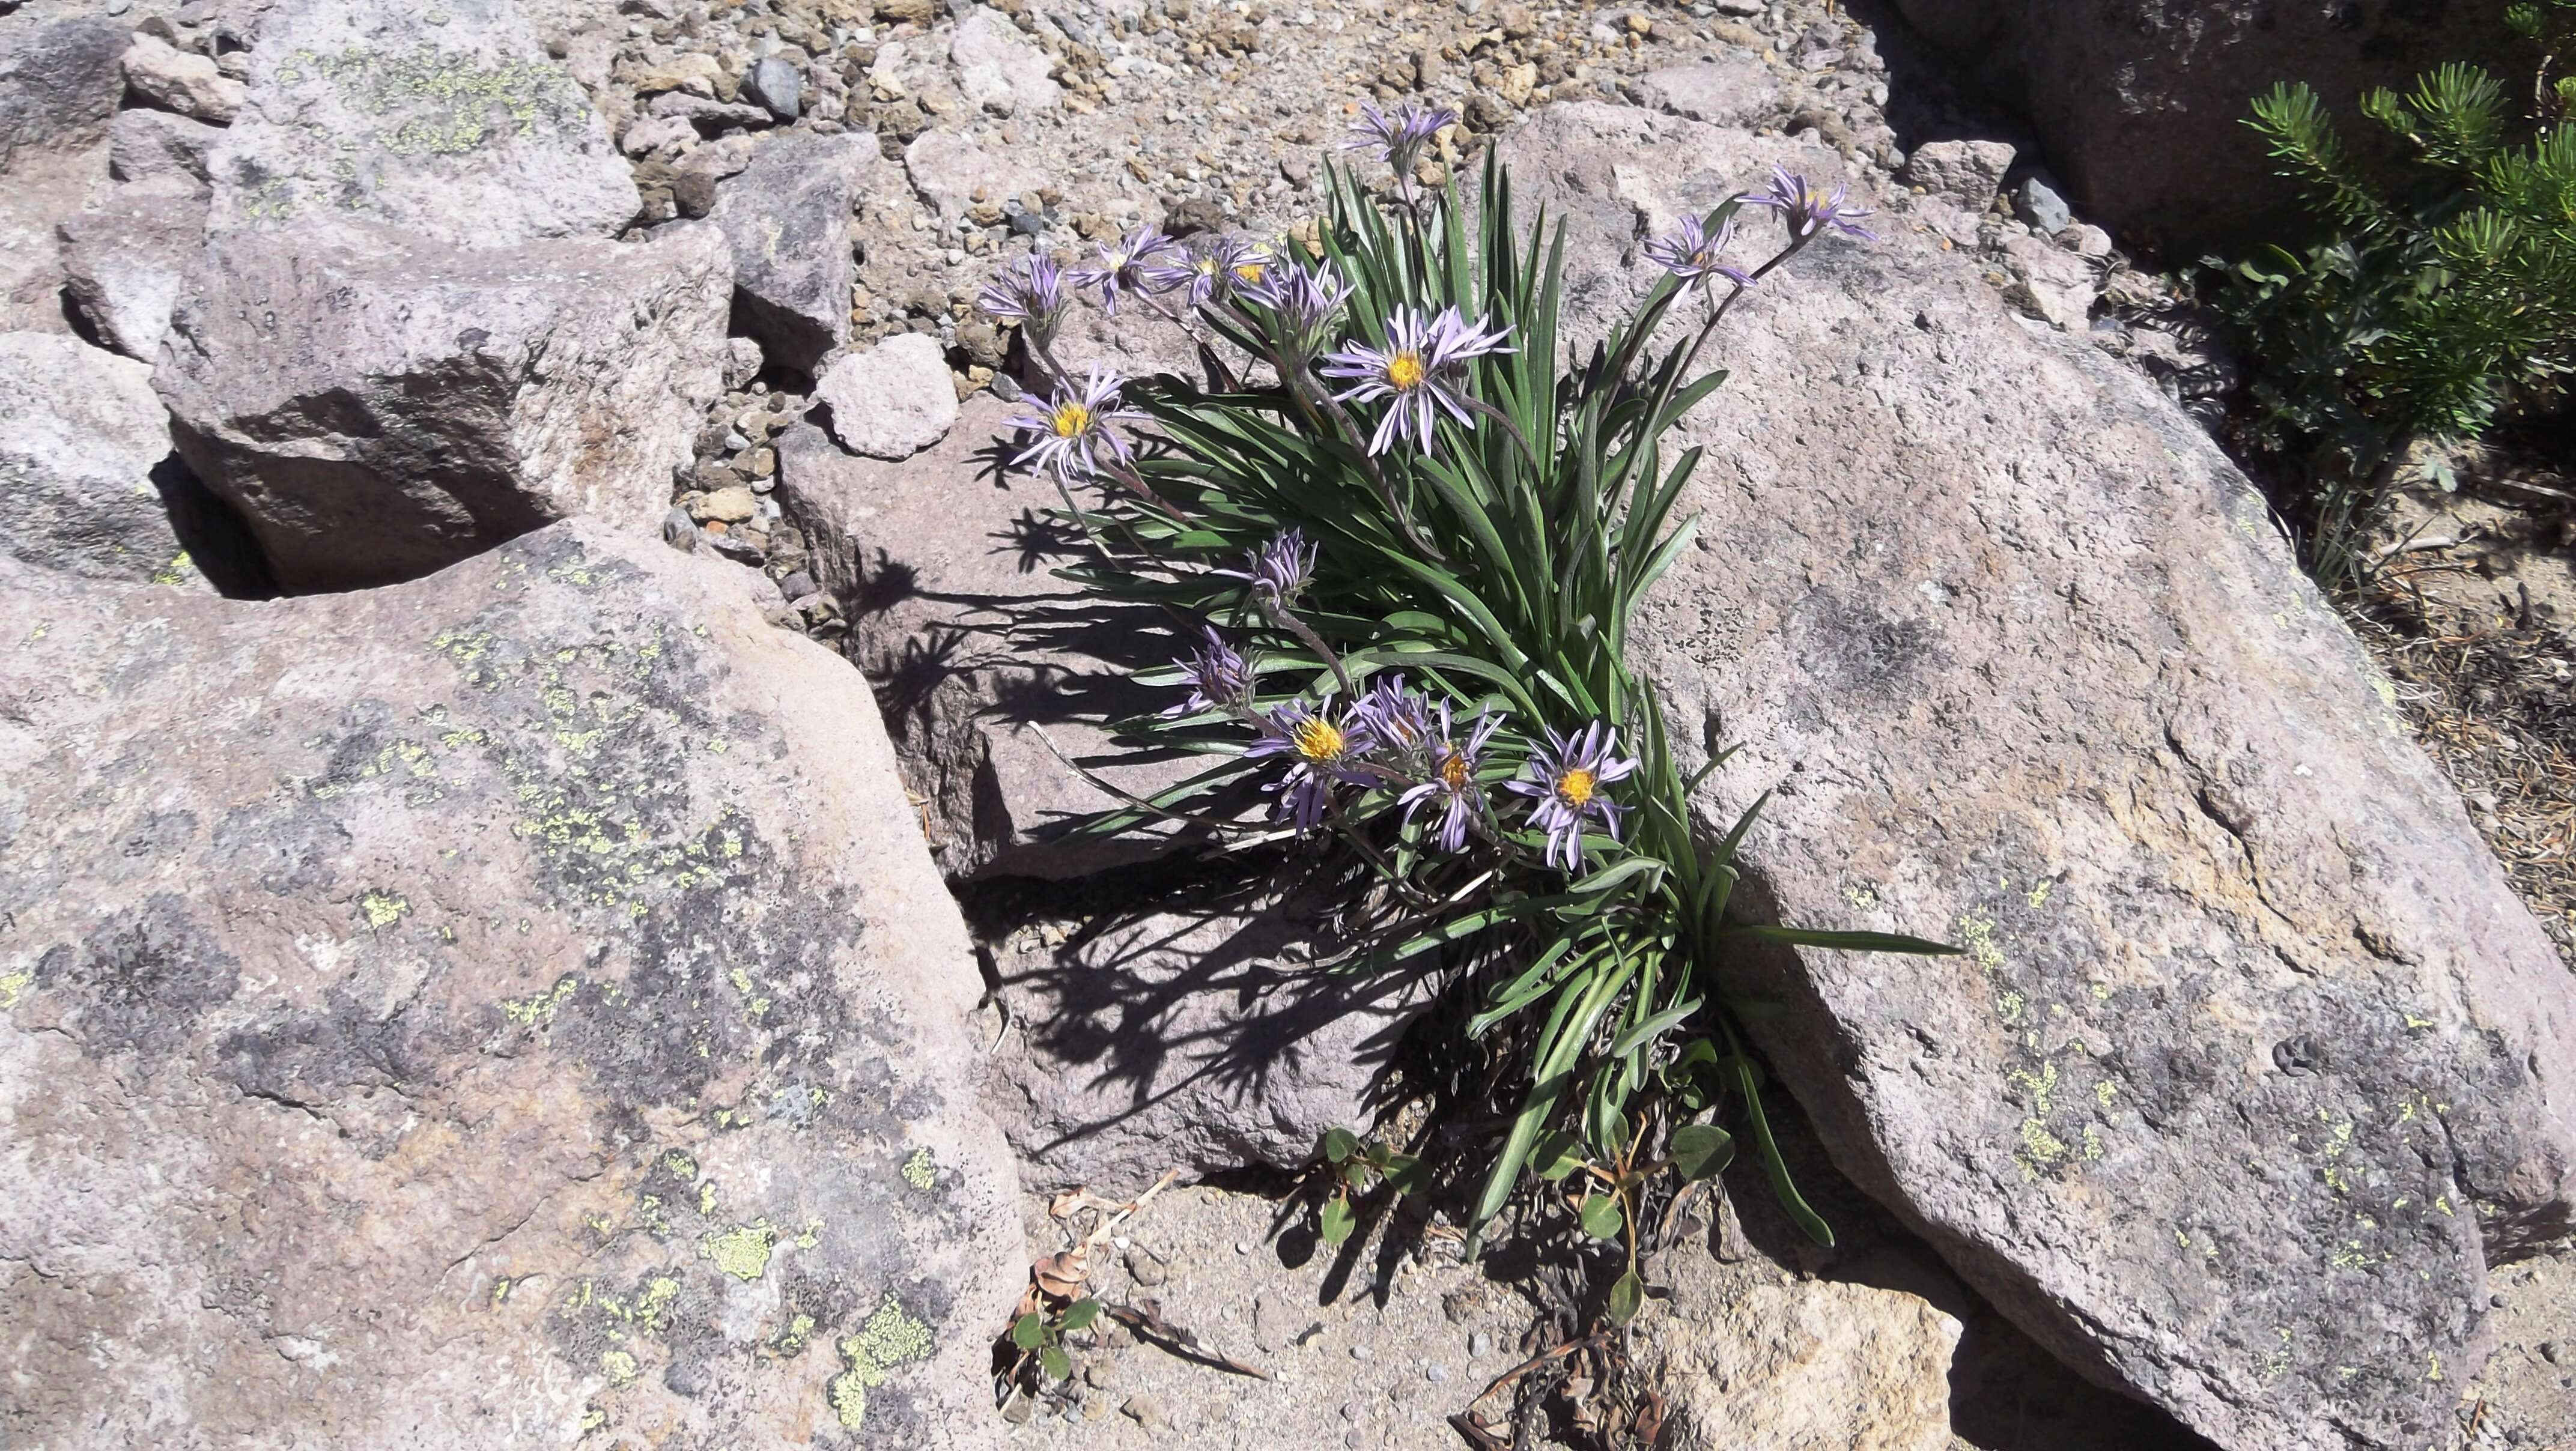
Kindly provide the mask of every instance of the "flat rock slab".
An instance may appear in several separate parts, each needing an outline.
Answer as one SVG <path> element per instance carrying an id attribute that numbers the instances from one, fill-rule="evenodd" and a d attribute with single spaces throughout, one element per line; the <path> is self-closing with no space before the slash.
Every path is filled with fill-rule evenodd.
<path id="1" fill-rule="evenodd" d="M 0 497 L 8 500 L 9 524 L 0 533 L 0 550 L 35 565 L 76 575 L 133 582 L 181 583 L 193 577 L 156 476 L 172 456 L 169 425 L 144 364 L 103 351 L 64 333 L 0 332 Z"/>
<path id="2" fill-rule="evenodd" d="M 385 5 L 366 0 L 284 0 L 262 17 L 251 56 L 248 101 L 212 157 L 215 229 L 303 230 L 321 221 L 352 217 L 394 224 L 416 235 L 467 247 L 506 246 L 533 238 L 613 235 L 637 215 L 641 202 L 629 171 L 585 93 L 561 67 L 550 62 L 537 35 L 509 0 L 440 0 L 436 5 Z"/>
<path id="3" fill-rule="evenodd" d="M 985 1114 L 969 1017 L 982 987 L 964 927 L 925 854 L 858 674 L 811 642 L 764 626 L 722 568 L 572 522 L 412 585 L 327 600 L 245 604 L 0 577 L 16 643 L 1 660 L 5 947 L 0 953 L 0 1288 L 12 1306 L 6 1385 L 12 1438 L 68 1451 L 259 1444 L 490 1447 L 608 1443 L 971 1448 L 1000 1444 L 987 1377 L 991 1341 L 1025 1278 L 1013 1164 Z"/>
<path id="4" fill-rule="evenodd" d="M 642 245 L 567 239 L 472 250 L 416 243 L 387 229 L 338 227 L 296 238 L 230 233 L 211 238 L 184 294 L 155 378 L 190 466 L 248 520 L 281 586 L 292 592 L 357 588 L 417 577 L 575 512 L 641 526 L 659 518 L 722 376 L 731 276 L 725 244 L 712 227 L 663 227 Z"/>
<path id="5" fill-rule="evenodd" d="M 2266 517 L 2262 498 L 2146 379 L 2010 317 L 1970 263 L 1911 235 L 1874 248 L 1830 237 L 1742 303 L 1709 351 L 1731 379 L 1684 427 L 1710 449 L 1679 508 L 1702 532 L 1643 610 L 1633 641 L 1676 718 L 1744 748 L 1703 798 L 1711 830 L 1777 788 L 1744 853 L 1746 908 L 1793 923 L 1919 932 L 1969 951 L 1937 960 L 1813 951 L 1740 965 L 1737 990 L 1784 1005 L 1748 1023 L 1854 1179 L 1909 1220 L 2010 1317 L 2085 1373 L 2154 1401 L 2231 1451 L 2313 1446 L 2414 1448 L 2438 1442 L 2487 1341 L 2486 1263 L 2566 1228 L 2576 1146 L 2576 986 Z M 1552 107 L 1505 142 L 1525 198 L 1569 219 L 1570 336 L 1591 336 L 1652 280 L 1635 239 L 1765 178 L 1773 162 L 1839 181 L 1832 153 L 1600 105 Z"/>
<path id="6" fill-rule="evenodd" d="M 830 431 L 848 449 L 871 458 L 898 462 L 936 444 L 958 422 L 959 403 L 939 340 L 927 333 L 896 334 L 861 352 L 845 354 L 833 361 L 816 381 L 815 397 L 830 409 Z"/>
<path id="7" fill-rule="evenodd" d="M 1170 834 L 1094 838 L 1072 834 L 1074 825 L 1124 803 L 1083 778 L 1068 758 L 1137 794 L 1151 795 L 1196 772 L 1198 762 L 1115 743 L 1105 723 L 1169 704 L 1171 697 L 1130 682 L 1140 621 L 1085 612 L 1077 589 L 1051 572 L 1075 557 L 1076 543 L 1049 525 L 1043 512 L 1061 505 L 1053 485 L 997 467 L 1011 450 L 1008 407 L 984 393 L 969 400 L 958 423 L 939 444 L 901 464 L 852 457 L 815 424 L 797 424 L 779 435 L 778 501 L 807 539 L 818 581 L 850 620 L 843 648 L 874 682 L 937 861 L 954 878 L 982 875 L 1077 876 L 1164 854 L 1175 842 Z"/>
<path id="8" fill-rule="evenodd" d="M 10 171 L 21 148 L 32 153 L 63 143 L 92 139 L 110 123 L 124 89 L 122 60 L 132 38 L 131 28 L 103 16 L 41 21 L 33 13 L 0 17 L 0 175 Z"/>
<path id="9" fill-rule="evenodd" d="M 1194 900 L 1187 910 L 1039 916 L 1017 927 L 994 952 L 996 994 L 1011 1024 L 995 1060 L 1003 1099 L 997 1110 L 1021 1156 L 1024 1179 L 1037 1190 L 1089 1184 L 1103 1192 L 1129 1193 L 1173 1168 L 1193 1178 L 1255 1163 L 1291 1169 L 1309 1162 L 1333 1127 L 1368 1133 L 1382 1104 L 1386 1071 L 1407 1029 L 1431 1001 L 1431 984 L 1419 975 L 1360 977 L 1318 966 L 1319 914 L 1310 903 L 1178 884 L 1157 898 Z M 1132 904 L 1137 882 L 1120 880 Z"/>

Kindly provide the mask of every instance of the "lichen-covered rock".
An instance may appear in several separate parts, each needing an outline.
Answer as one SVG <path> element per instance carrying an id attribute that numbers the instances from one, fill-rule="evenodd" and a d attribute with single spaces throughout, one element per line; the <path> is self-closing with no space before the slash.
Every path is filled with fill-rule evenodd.
<path id="1" fill-rule="evenodd" d="M 1290 1169 L 1308 1162 L 1333 1127 L 1367 1133 L 1382 1105 L 1386 1072 L 1406 1031 L 1431 1000 L 1431 981 L 1420 975 L 1357 975 L 1320 966 L 1320 903 L 1278 899 L 1249 882 L 1227 889 L 1192 880 L 1152 893 L 1154 900 L 1193 903 L 1167 911 L 1039 909 L 1017 923 L 994 952 L 996 996 L 1011 1025 L 996 1055 L 998 1116 L 1020 1154 L 1024 1179 L 1036 1190 L 1090 1184 L 1104 1193 L 1131 1193 L 1174 1167 L 1191 1177 L 1257 1163 Z M 1113 888 L 1134 902 L 1139 884 L 1130 877 Z"/>
<path id="2" fill-rule="evenodd" d="M 663 227 L 643 244 L 567 239 L 474 250 L 414 242 L 387 229 L 340 227 L 299 236 L 231 233 L 211 237 L 171 325 L 155 378 L 190 466 L 249 521 L 281 586 L 292 592 L 355 588 L 417 577 L 574 512 L 644 526 L 659 518 L 723 372 L 731 271 L 722 237 L 707 226 Z"/>
<path id="3" fill-rule="evenodd" d="M 0 576 L 0 608 L 22 623 L 0 663 L 0 840 L 0 1166 L 0 1291 L 10 1303 L 7 1424 L 14 1442 L 83 1451 L 133 1446 L 686 1444 L 970 1448 L 1000 1443 L 986 1379 L 991 1343 L 1025 1277 L 1011 1159 L 978 1102 L 977 967 L 961 921 L 924 853 L 860 679 L 825 650 L 761 623 L 724 569 L 576 521 L 530 536 L 424 582 L 359 595 L 254 605 Z"/>
<path id="4" fill-rule="evenodd" d="M 849 228 L 856 198 L 902 185 L 868 133 L 823 136 L 790 132 L 761 142 L 740 172 L 721 182 L 707 218 L 723 229 L 732 252 L 736 292 L 736 323 L 760 342 L 768 360 L 801 372 L 811 372 L 827 353 L 848 342 L 855 263 Z"/>
<path id="5" fill-rule="evenodd" d="M 1059 502 L 1053 487 L 1023 474 L 997 476 L 989 455 L 1008 432 L 1006 407 L 986 393 L 970 400 L 959 423 L 939 445 L 901 464 L 851 457 L 812 423 L 779 434 L 777 501 L 808 541 L 818 581 L 850 621 L 844 649 L 874 683 L 936 858 L 949 875 L 1075 876 L 1163 854 L 1173 843 L 1169 834 L 1090 837 L 1070 833 L 1078 822 L 1123 805 L 1077 773 L 1067 756 L 1133 792 L 1151 795 L 1199 769 L 1194 758 L 1170 759 L 1112 743 L 1104 723 L 1161 706 L 1158 696 L 1128 681 L 1135 621 L 1074 610 L 1079 592 L 1051 572 L 1070 558 L 1071 544 L 1042 515 Z"/>
<path id="6" fill-rule="evenodd" d="M 174 583 L 193 578 L 155 476 L 172 454 L 169 427 L 144 364 L 100 350 L 67 333 L 0 332 L 0 499 L 7 500 L 8 524 L 0 532 L 0 550 L 38 566 L 96 578 Z"/>
<path id="7" fill-rule="evenodd" d="M 251 57 L 248 101 L 213 155 L 214 227 L 302 232 L 319 223 L 351 217 L 394 224 L 418 236 L 467 247 L 509 246 L 533 238 L 611 236 L 638 214 L 640 195 L 602 120 L 571 76 L 553 62 L 510 0 L 441 0 L 435 5 L 383 5 L 364 0 L 283 0 L 261 18 Z"/>
<path id="8" fill-rule="evenodd" d="M 148 364 L 156 360 L 186 274 L 192 269 L 203 245 L 207 204 L 202 191 L 169 179 L 115 188 L 101 206 L 66 219 L 59 226 L 66 296 L 101 341 L 116 351 Z"/>
<path id="9" fill-rule="evenodd" d="M 1795 923 L 1919 932 L 1969 949 L 1938 960 L 1808 950 L 1740 964 L 1735 990 L 1780 1006 L 1747 1022 L 1855 1181 L 1898 1211 L 2004 1312 L 2079 1370 L 2159 1404 L 2230 1451 L 2438 1445 L 2487 1341 L 2486 1263 L 2566 1229 L 2576 1169 L 2576 988 L 2331 611 L 2297 571 L 2257 492 L 2148 381 L 2009 314 L 1970 261 L 1903 233 L 1876 247 L 1829 238 L 1739 304 L 1711 352 L 1731 377 L 1682 430 L 1709 450 L 1680 507 L 1701 529 L 1635 625 L 1635 662 L 1663 685 L 1680 737 L 1743 743 L 1702 796 L 1711 830 L 1774 788 L 1743 855 L 1745 909 Z M 1592 335 L 1652 281 L 1634 239 L 1760 180 L 1773 162 L 1842 182 L 1833 153 L 1599 105 L 1551 108 L 1505 142 L 1525 199 L 1569 220 L 1570 336 Z"/>

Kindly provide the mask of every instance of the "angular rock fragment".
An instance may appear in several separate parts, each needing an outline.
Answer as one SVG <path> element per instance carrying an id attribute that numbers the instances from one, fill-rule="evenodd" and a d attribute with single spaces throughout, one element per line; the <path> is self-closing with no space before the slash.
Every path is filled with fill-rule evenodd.
<path id="1" fill-rule="evenodd" d="M 1646 1329 L 1644 1360 L 1669 1401 L 1670 1446 L 1677 1451 L 1719 1451 L 1738 1446 L 1778 1447 L 1783 1451 L 1950 1451 L 1953 1441 L 1949 1374 L 1963 1325 L 1928 1302 L 1902 1290 L 1830 1280 L 1794 1279 L 1721 1288 L 1705 1256 L 1686 1250 L 1672 1255 L 1672 1298 Z"/>
<path id="2" fill-rule="evenodd" d="M 914 189 L 946 218 L 961 218 L 979 199 L 995 205 L 1041 188 L 1049 181 L 1043 172 L 1001 150 L 987 149 L 963 133 L 933 130 L 922 133 L 905 149 L 905 166 Z"/>
<path id="3" fill-rule="evenodd" d="M 127 183 L 207 189 L 211 152 L 224 130 L 168 111 L 134 108 L 119 112 L 111 126 L 110 172 L 114 178 Z"/>
<path id="4" fill-rule="evenodd" d="M 103 579 L 179 582 L 192 576 L 155 476 L 171 455 L 170 429 L 146 365 L 95 348 L 66 333 L 0 332 L 0 499 L 7 499 L 10 517 L 0 543 L 9 555 L 46 568 Z"/>
<path id="5" fill-rule="evenodd" d="M 659 517 L 722 375 L 731 275 L 722 237 L 708 226 L 663 227 L 642 245 L 566 239 L 473 250 L 418 243 L 380 229 L 341 228 L 297 238 L 265 234 L 216 236 L 182 298 L 154 382 L 172 413 L 181 451 L 199 475 L 247 518 L 282 587 L 292 592 L 359 588 L 417 577 L 575 512 L 642 526 Z"/>
<path id="6" fill-rule="evenodd" d="M 248 102 L 213 155 L 214 229 L 306 231 L 318 223 L 353 218 L 394 224 L 420 237 L 468 247 L 507 246 L 535 238 L 613 235 L 636 215 L 640 201 L 628 168 L 582 89 L 553 62 L 511 0 L 443 0 L 435 6 L 381 5 L 352 0 L 284 0 L 263 17 L 251 58 Z"/>
<path id="7" fill-rule="evenodd" d="M 828 352 L 848 342 L 855 266 L 849 228 L 855 201 L 872 186 L 882 188 L 890 170 L 870 134 L 776 136 L 754 148 L 742 170 L 715 187 L 714 204 L 705 214 L 725 232 L 734 259 L 737 325 L 760 342 L 768 359 L 784 367 L 810 373 Z"/>
<path id="8" fill-rule="evenodd" d="M 0 1107 L 15 1171 L 0 1223 L 0 1291 L 10 1297 L 12 1431 L 64 1451 L 175 1444 L 570 1445 L 611 1427 L 710 1445 L 1000 1446 L 987 1375 L 992 1337 L 1026 1278 L 1013 1163 L 987 1114 L 971 1014 L 983 987 L 963 924 L 924 853 L 861 679 L 827 651 L 761 622 L 730 570 L 577 521 L 527 537 L 427 581 L 357 596 L 255 605 L 27 579 L 0 565 L 0 611 L 51 625 L 0 658 L 0 821 L 14 835 L 0 871 Z"/>
<path id="9" fill-rule="evenodd" d="M 1709 451 L 1678 512 L 1700 516 L 1700 538 L 1641 611 L 1632 649 L 1677 718 L 1745 748 L 1704 790 L 1711 829 L 1775 788 L 1743 852 L 1746 909 L 1789 922 L 1934 934 L 1968 950 L 1939 960 L 1805 950 L 1742 965 L 1733 989 L 1782 1006 L 1748 1023 L 1851 1177 L 1923 1233 L 1998 1308 L 2086 1375 L 2157 1403 L 2229 1451 L 2437 1445 L 2486 1343 L 2486 1267 L 2567 1228 L 2576 1167 L 2576 986 L 2270 523 L 2262 499 L 2187 416 L 2079 338 L 2035 333 L 2008 315 L 1971 262 L 1904 233 L 1879 246 L 1821 245 L 1741 303 L 1710 353 L 1732 376 L 1682 432 Z M 1781 142 L 1577 104 L 1550 109 L 1503 144 L 1532 204 L 1568 218 L 1568 337 L 1595 335 L 1652 277 L 1623 262 L 1641 223 L 1706 208 L 1782 164 L 1832 182 L 1847 180 L 1832 154 Z"/>
<path id="10" fill-rule="evenodd" d="M 132 35 L 128 28 L 106 18 L 92 17 L 38 24 L 32 16 L 0 16 L 0 174 L 12 169 L 17 151 L 77 146 L 95 137 L 115 113 L 123 87 L 121 61 Z"/>
<path id="11" fill-rule="evenodd" d="M 846 448 L 872 458 L 900 461 L 938 442 L 958 421 L 959 405 L 944 354 L 936 338 L 922 333 L 904 333 L 835 360 L 817 380 L 815 397 L 831 409 L 831 432 Z"/>
<path id="12" fill-rule="evenodd" d="M 236 118 L 248 91 L 243 83 L 222 74 L 211 57 L 180 50 L 153 35 L 138 33 L 123 58 L 124 77 L 132 92 L 150 104 L 208 125 L 227 126 Z"/>
<path id="13" fill-rule="evenodd" d="M 1909 185 L 1923 188 L 1926 193 L 1972 213 L 1982 213 L 1991 206 L 2016 157 L 2015 147 L 2000 141 L 1950 140 L 1926 143 L 1910 152 L 1899 178 Z"/>
<path id="14" fill-rule="evenodd" d="M 164 182 L 118 187 L 102 207 L 69 217 L 58 227 L 68 298 L 103 343 L 128 357 L 148 363 L 155 361 L 184 280 L 202 251 L 207 205 L 205 195 Z"/>
<path id="15" fill-rule="evenodd" d="M 999 11 L 977 4 L 959 22 L 950 42 L 950 58 L 957 72 L 960 89 L 969 103 L 992 115 L 1023 115 L 1054 109 L 1061 101 L 1059 84 L 1049 77 L 1052 63 L 1046 53 L 1030 41 Z"/>

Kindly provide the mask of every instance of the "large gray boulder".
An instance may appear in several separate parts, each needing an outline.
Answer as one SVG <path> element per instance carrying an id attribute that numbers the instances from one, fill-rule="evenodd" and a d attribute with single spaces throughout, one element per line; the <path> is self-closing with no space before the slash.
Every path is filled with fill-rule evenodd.
<path id="1" fill-rule="evenodd" d="M 1710 353 L 1732 376 L 1683 429 L 1709 452 L 1680 507 L 1702 530 L 1642 612 L 1633 642 L 1677 720 L 1745 749 L 1706 786 L 1700 814 L 1715 833 L 1764 790 L 1777 791 L 1744 848 L 1744 908 L 1791 923 L 1907 931 L 1959 942 L 1968 954 L 1936 960 L 1807 950 L 1740 962 L 1729 988 L 1779 1005 L 1746 1021 L 1855 1181 L 1898 1212 L 2023 1329 L 2088 1375 L 2159 1404 L 2229 1451 L 2437 1445 L 2487 1343 L 2486 1266 L 2568 1227 L 2576 1144 L 2576 980 L 2569 977 L 2331 610 L 2297 571 L 2258 494 L 2146 379 L 2010 315 L 1969 260 L 1894 228 L 1880 247 L 1830 237 L 1739 305 Z M 1524 198 L 1569 220 L 1570 333 L 1593 336 L 1652 280 L 1635 239 L 1764 178 L 1773 162 L 1841 181 L 1833 153 L 1606 106 L 1546 110 L 1502 143 Z"/>
<path id="2" fill-rule="evenodd" d="M 415 242 L 386 230 L 342 227 L 295 236 L 232 233 L 212 236 L 174 318 L 154 377 L 189 465 L 249 521 L 281 586 L 292 592 L 355 588 L 417 577 L 575 512 L 638 525 L 660 518 L 707 407 L 720 391 L 731 276 L 724 240 L 712 227 L 664 227 L 641 245 L 565 239 L 472 250 Z"/>
<path id="3" fill-rule="evenodd" d="M 169 425 L 144 364 L 100 350 L 66 333 L 0 332 L 0 497 L 8 500 L 10 526 L 0 533 L 0 550 L 29 563 L 78 575 L 114 580 L 179 582 L 192 576 L 163 497 L 164 467 L 172 452 Z"/>
<path id="4" fill-rule="evenodd" d="M 354 596 L 252 605 L 30 580 L 0 565 L 0 609 L 25 622 L 0 668 L 0 843 L 0 1122 L 11 1191 L 0 1205 L 0 1293 L 8 1296 L 12 1440 L 70 1451 L 256 1445 L 494 1448 L 595 1443 L 981 1448 L 1002 1443 L 987 1380 L 991 1344 L 1026 1276 L 1013 1163 L 979 1100 L 978 967 L 961 921 L 923 849 L 861 679 L 827 651 L 762 623 L 730 570 L 576 522 L 538 533 L 423 582 Z"/>
<path id="5" fill-rule="evenodd" d="M 722 228 L 733 253 L 737 325 L 760 342 L 768 361 L 810 374 L 825 355 L 848 341 L 856 268 L 849 230 L 857 198 L 901 183 L 869 134 L 821 135 L 792 133 L 768 139 L 753 150 L 747 167 L 722 182 L 707 218 Z"/>
<path id="6" fill-rule="evenodd" d="M 1128 681 L 1139 620 L 1078 610 L 1080 592 L 1051 572 L 1074 558 L 1075 543 L 1045 521 L 1060 499 L 1052 484 L 996 466 L 1010 451 L 1007 407 L 981 393 L 939 444 L 903 463 L 853 457 L 811 422 L 794 425 L 779 435 L 777 500 L 808 541 L 816 577 L 850 623 L 843 649 L 874 682 L 935 857 L 949 875 L 1077 876 L 1161 855 L 1174 844 L 1170 833 L 1089 838 L 1071 828 L 1125 803 L 1084 779 L 1068 759 L 1102 773 L 1125 791 L 1148 796 L 1191 775 L 1199 764 L 1114 743 L 1106 722 L 1163 707 L 1172 698 Z"/>
<path id="7" fill-rule="evenodd" d="M 248 101 L 213 153 L 214 227 L 303 232 L 319 223 L 348 217 L 389 223 L 420 237 L 468 247 L 508 246 L 533 238 L 611 236 L 636 216 L 641 202 L 628 167 L 612 145 L 606 125 L 569 73 L 547 60 L 540 39 L 509 0 L 441 0 L 435 5 L 384 5 L 365 0 L 281 0 L 261 18 L 250 62 Z"/>
<path id="8" fill-rule="evenodd" d="M 2347 124 L 2358 124 L 2356 102 L 2372 86 L 2409 88 L 2418 74 L 2446 61 L 2468 59 L 2515 66 L 2526 79 L 2536 54 L 2515 55 L 2502 19 L 2509 0 L 2432 0 L 2428 3 L 2275 4 L 2267 0 L 2134 0 L 2121 4 L 2076 4 L 2061 0 L 1898 0 L 1898 8 L 1916 28 L 2025 111 L 2080 215 L 2186 259 L 2198 248 L 2266 241 L 2313 226 L 2256 133 L 2245 126 L 2253 100 L 2281 82 L 2306 81 Z"/>
<path id="9" fill-rule="evenodd" d="M 1083 894 L 1045 904 L 1014 923 L 993 950 L 995 995 L 1009 1023 L 995 1057 L 1001 1118 L 1033 1189 L 1089 1184 L 1106 1193 L 1132 1193 L 1173 1167 L 1193 1176 L 1255 1164 L 1292 1168 L 1310 1161 L 1327 1130 L 1368 1132 L 1384 1104 L 1387 1071 L 1408 1028 L 1431 1001 L 1431 981 L 1417 974 L 1361 976 L 1320 967 L 1319 904 L 1268 894 L 1252 881 L 1223 886 L 1181 877 L 1153 884 L 1121 873 L 1088 905 Z M 1133 908 L 1139 898 L 1192 904 L 1153 912 Z"/>

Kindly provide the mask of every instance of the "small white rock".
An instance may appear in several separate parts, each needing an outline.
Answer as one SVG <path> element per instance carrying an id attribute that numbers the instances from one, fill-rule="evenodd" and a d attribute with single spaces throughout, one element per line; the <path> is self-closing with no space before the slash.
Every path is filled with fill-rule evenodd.
<path id="1" fill-rule="evenodd" d="M 831 409 L 830 430 L 846 448 L 866 456 L 898 462 L 941 440 L 960 415 L 956 392 L 938 342 L 926 334 L 908 333 L 889 338 L 863 353 L 846 354 L 825 369 L 814 395 Z"/>

